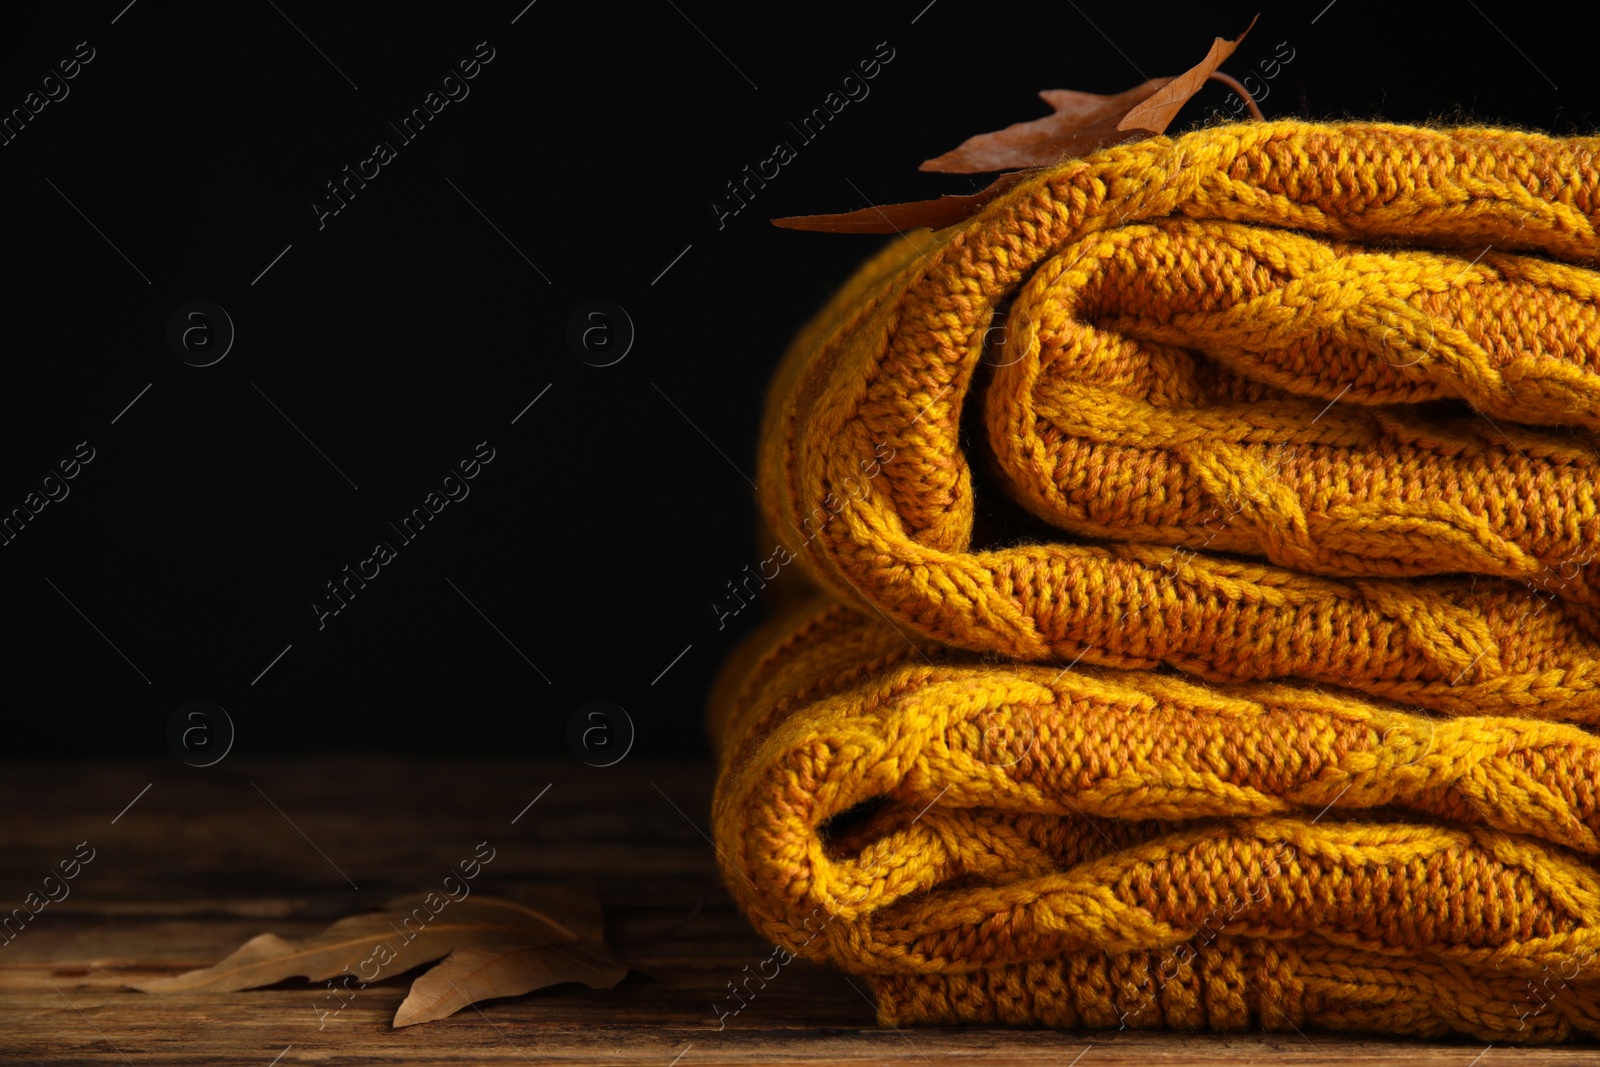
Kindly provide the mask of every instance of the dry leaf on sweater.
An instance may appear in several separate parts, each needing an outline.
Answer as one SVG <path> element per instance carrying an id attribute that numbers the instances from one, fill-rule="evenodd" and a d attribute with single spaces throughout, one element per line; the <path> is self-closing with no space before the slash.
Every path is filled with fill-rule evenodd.
<path id="1" fill-rule="evenodd" d="M 796 216 L 772 219 L 773 224 L 782 228 L 820 232 L 888 234 L 919 227 L 939 229 L 959 223 L 1039 168 L 1113 144 L 1141 139 L 1148 133 L 1161 133 L 1198 89 L 1213 75 L 1233 86 L 1238 84 L 1215 72 L 1255 25 L 1255 18 L 1233 42 L 1216 37 L 1205 59 L 1178 77 L 1151 79 L 1122 93 L 1108 96 L 1069 90 L 1044 90 L 1039 94 L 1055 111 L 1048 116 L 970 138 L 955 149 L 921 163 L 921 170 L 951 173 L 1005 172 L 979 193 L 944 196 L 931 200 L 875 206 L 846 213 Z"/>
<path id="2" fill-rule="evenodd" d="M 1260 15 L 1257 15 L 1241 34 L 1231 42 L 1220 38 L 1215 38 L 1207 55 L 1199 64 L 1175 78 L 1160 90 L 1130 110 L 1117 126 L 1118 130 L 1139 130 L 1157 134 L 1162 133 L 1189 99 L 1202 87 L 1225 59 L 1229 57 L 1253 27 Z"/>
<path id="3" fill-rule="evenodd" d="M 980 207 L 1031 175 L 1032 171 L 1006 172 L 978 193 L 962 195 L 947 195 L 931 200 L 870 207 L 846 213 L 798 216 L 773 219 L 773 224 L 782 228 L 819 232 L 884 234 L 899 233 L 918 227 L 940 229 L 968 218 Z"/>
<path id="4" fill-rule="evenodd" d="M 297 976 L 319 981 L 343 975 L 338 987 L 344 994 L 443 957 L 443 961 L 419 977 L 393 1019 L 396 1027 L 442 1018 L 475 1001 L 517 995 L 557 983 L 579 981 L 596 988 L 611 988 L 627 974 L 627 968 L 613 957 L 603 941 L 600 907 L 590 892 L 578 889 L 549 888 L 530 895 L 530 904 L 475 895 L 456 900 L 435 892 L 395 900 L 384 911 L 344 918 L 310 939 L 296 940 L 265 934 L 255 937 L 214 966 L 133 985 L 148 993 L 235 991 L 269 985 Z"/>
<path id="5" fill-rule="evenodd" d="M 1120 94 L 1108 96 L 1070 90 L 1046 90 L 1038 93 L 1055 111 L 1051 115 L 971 137 L 955 149 L 923 162 L 919 169 L 925 171 L 963 173 L 1002 171 L 1016 168 L 1048 166 L 1066 157 L 1081 156 L 1109 144 L 1131 139 L 1118 124 L 1135 108 L 1175 80 L 1171 78 L 1152 79 Z"/>
<path id="6" fill-rule="evenodd" d="M 1163 132 L 1185 104 L 1233 52 L 1254 25 L 1255 19 L 1234 41 L 1215 38 L 1205 59 L 1179 76 L 1151 79 L 1119 94 L 1107 96 L 1070 90 L 1045 90 L 1039 94 L 1054 110 L 1054 114 L 969 138 L 958 147 L 921 164 L 923 171 L 970 173 L 1052 165 L 1064 158 L 1083 156 L 1108 145 Z"/>

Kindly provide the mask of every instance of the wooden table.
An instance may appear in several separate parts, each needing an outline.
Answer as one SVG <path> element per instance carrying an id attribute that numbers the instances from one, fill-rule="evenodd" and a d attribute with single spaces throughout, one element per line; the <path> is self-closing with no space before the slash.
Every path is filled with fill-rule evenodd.
<path id="1" fill-rule="evenodd" d="M 865 982 L 798 959 L 719 1031 L 712 1003 L 742 969 L 770 955 L 718 884 L 706 831 L 711 774 L 706 765 L 629 760 L 601 770 L 569 761 L 434 761 L 365 757 L 318 757 L 289 760 L 229 759 L 202 771 L 168 760 L 6 766 L 0 903 L 7 913 L 83 840 L 97 850 L 61 901 L 47 905 L 0 953 L 0 1052 L 8 1061 L 45 1064 L 535 1064 L 934 1063 L 1097 1065 L 1114 1063 L 1531 1065 L 1600 1063 L 1597 1048 L 1529 1049 L 1348 1039 L 1322 1033 L 1217 1037 L 1159 1033 L 877 1028 Z M 258 932 L 306 936 L 338 918 L 401 894 L 426 890 L 485 839 L 496 851 L 477 888 L 506 897 L 531 883 L 586 883 L 605 904 L 609 941 L 634 972 L 612 991 L 565 986 L 469 1008 L 446 1020 L 395 1030 L 389 1024 L 411 976 L 375 983 L 326 1021 L 317 1012 L 319 985 L 295 979 L 270 988 L 229 994 L 152 996 L 125 988 L 125 982 L 213 963 Z"/>

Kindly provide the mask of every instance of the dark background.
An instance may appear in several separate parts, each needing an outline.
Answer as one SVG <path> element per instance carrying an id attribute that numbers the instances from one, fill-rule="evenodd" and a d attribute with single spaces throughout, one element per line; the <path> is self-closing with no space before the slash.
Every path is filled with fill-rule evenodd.
<path id="1" fill-rule="evenodd" d="M 756 543 L 750 482 L 763 385 L 790 335 L 881 238 L 781 232 L 767 219 L 977 190 L 988 178 L 918 174 L 916 164 L 977 132 L 1044 115 L 1040 88 L 1119 92 L 1151 76 L 1179 74 L 1261 9 L 1262 19 L 1224 70 L 1240 77 L 1293 50 L 1261 101 L 1266 115 L 1503 122 L 1561 132 L 1593 132 L 1600 109 L 1592 35 L 1505 0 L 1417 5 L 1341 0 L 1328 4 L 980 4 L 967 0 L 717 7 L 705 2 L 308 5 L 298 0 L 207 7 L 117 0 L 3 17 L 0 109 L 16 108 L 38 80 L 86 39 L 96 56 L 1 154 L 7 347 L 0 396 L 0 511 L 18 506 L 48 466 L 87 439 L 96 457 L 0 554 L 5 619 L 5 756 L 67 759 L 86 754 L 164 755 L 171 712 L 195 697 L 224 706 L 238 729 L 235 754 L 343 749 L 565 755 L 568 716 L 595 698 L 628 709 L 642 754 L 702 751 L 703 698 L 720 661 L 759 615 L 759 604 L 719 630 L 712 599 L 771 550 Z M 482 439 L 497 458 L 323 630 L 307 602 Z M 468 89 L 320 229 L 308 204 L 421 99 L 481 40 L 495 52 Z M 206 369 L 183 364 L 165 342 L 168 315 L 195 297 L 221 304 L 238 330 L 231 353 Z M 586 365 L 565 342 L 569 315 L 591 298 L 622 305 L 638 331 L 628 356 L 609 368 Z M 789 129 L 882 41 L 895 56 L 814 142 L 802 146 Z M 747 208 L 720 228 L 710 200 L 783 138 L 799 153 Z M 1170 131 L 1201 123 L 1226 92 L 1209 86 Z"/>

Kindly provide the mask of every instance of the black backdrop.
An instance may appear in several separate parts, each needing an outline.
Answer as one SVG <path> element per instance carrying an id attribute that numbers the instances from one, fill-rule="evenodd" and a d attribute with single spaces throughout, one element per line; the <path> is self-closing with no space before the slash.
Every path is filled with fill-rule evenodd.
<path id="1" fill-rule="evenodd" d="M 1268 116 L 1497 120 L 1561 132 L 1593 131 L 1600 94 L 1591 36 L 1506 0 L 1448 3 L 993 5 L 960 0 L 718 7 L 700 0 L 386 5 L 253 1 L 222 7 L 118 0 L 3 16 L 0 108 L 37 106 L 2 148 L 7 353 L 0 390 L 0 510 L 26 506 L 44 474 L 83 441 L 93 453 L 0 551 L 5 615 L 4 755 L 163 754 L 172 710 L 199 697 L 229 711 L 239 753 L 339 749 L 563 754 L 572 710 L 600 698 L 628 709 L 642 754 L 702 750 L 701 707 L 715 668 L 761 607 L 719 625 L 712 599 L 768 550 L 755 544 L 750 484 L 762 386 L 788 337 L 880 238 L 781 232 L 767 219 L 975 190 L 988 179 L 918 174 L 915 165 L 973 133 L 1044 114 L 1039 88 L 1114 92 L 1186 68 L 1262 9 L 1261 21 L 1224 70 L 1262 79 Z M 309 601 L 371 554 L 383 524 L 422 504 L 431 484 L 485 440 L 495 456 L 431 522 L 320 628 Z M 237 332 L 226 358 L 206 368 L 186 365 L 167 342 L 173 310 L 196 298 L 224 308 Z M 591 299 L 623 307 L 637 334 L 624 359 L 605 368 L 580 362 L 566 340 L 570 316 Z M 788 129 L 861 61 L 893 55 L 810 144 Z M 739 213 L 720 220 L 712 199 L 783 139 L 797 152 Z M 388 129 L 473 53 L 490 57 L 408 144 Z M 312 206 L 347 167 L 378 173 L 323 218 Z M 1173 128 L 1200 122 L 1226 95 L 1209 86 Z M 197 319 L 193 347 L 220 342 L 220 325 Z M 387 164 L 363 164 L 381 137 L 396 148 Z"/>

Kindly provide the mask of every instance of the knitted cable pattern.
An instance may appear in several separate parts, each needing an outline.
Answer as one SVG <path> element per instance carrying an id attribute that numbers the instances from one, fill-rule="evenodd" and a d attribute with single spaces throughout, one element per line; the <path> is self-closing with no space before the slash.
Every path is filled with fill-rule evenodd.
<path id="1" fill-rule="evenodd" d="M 1498 130 L 1275 122 L 1232 125 L 1111 148 L 1040 172 L 949 230 L 906 234 L 865 263 L 797 337 L 772 380 L 759 450 L 761 515 L 821 595 L 795 601 L 733 654 L 712 694 L 710 724 L 720 757 L 713 832 L 726 884 L 753 924 L 782 948 L 868 977 L 882 1022 L 1343 1030 L 1524 1042 L 1600 1033 L 1600 624 L 1600 236 L 1600 140 Z"/>
<path id="2" fill-rule="evenodd" d="M 1046 170 L 947 231 L 909 234 L 866 264 L 794 343 L 770 389 L 757 494 L 768 524 L 821 588 L 937 641 L 1020 659 L 1148 668 L 1164 664 L 1213 681 L 1300 677 L 1451 712 L 1525 713 L 1588 722 L 1600 720 L 1600 617 L 1595 612 L 1597 451 L 1588 429 L 1600 418 L 1594 259 L 1600 255 L 1600 138 L 1559 138 L 1489 129 L 1426 130 L 1383 124 L 1244 123 L 1117 147 Z M 987 436 L 1008 495 L 1060 530 L 1049 540 L 997 548 L 973 546 L 974 490 L 960 415 L 986 364 L 994 368 L 984 407 Z M 1485 415 L 1430 416 L 1423 403 L 1457 395 Z"/>
<path id="3" fill-rule="evenodd" d="M 1552 591 L 1592 609 L 1600 529 L 1600 457 L 1587 439 L 1531 435 L 1509 421 L 1600 428 L 1600 273 L 1520 255 L 1378 252 L 1259 226 L 1163 220 L 1090 235 L 1045 263 L 1021 289 L 1007 318 L 1004 354 L 985 399 L 990 442 L 1013 495 L 1050 523 L 1079 534 L 1250 553 L 1297 571 L 1344 576 L 1474 573 L 1545 582 Z M 1425 419 L 1392 404 L 1467 398 L 1483 415 Z"/>
<path id="4" fill-rule="evenodd" d="M 1427 1037 L 1462 1031 L 1490 1041 L 1546 1041 L 1600 1033 L 1600 979 L 1583 969 L 1600 955 L 1600 738 L 1572 724 L 1488 716 L 1439 718 L 1345 694 L 1274 683 L 1209 688 L 1151 672 L 996 665 L 971 652 L 906 640 L 886 623 L 824 600 L 772 623 L 747 644 L 720 683 L 712 714 L 723 762 L 712 814 L 727 888 L 761 933 L 792 954 L 835 963 L 874 982 L 884 1024 L 979 1022 L 1080 1026 L 1375 1029 Z"/>

